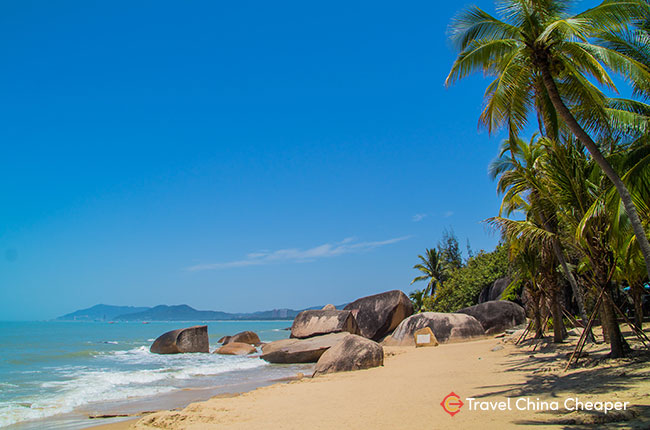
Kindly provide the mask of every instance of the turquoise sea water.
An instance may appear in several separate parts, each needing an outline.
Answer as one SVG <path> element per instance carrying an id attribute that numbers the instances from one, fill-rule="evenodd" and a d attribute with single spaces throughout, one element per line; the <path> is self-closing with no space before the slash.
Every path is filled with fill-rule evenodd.
<path id="1" fill-rule="evenodd" d="M 0 322 L 0 427 L 23 423 L 24 428 L 30 428 L 29 423 L 34 423 L 34 428 L 40 428 L 44 418 L 50 420 L 66 414 L 84 415 L 119 410 L 119 406 L 107 407 L 127 402 L 131 405 L 137 403 L 178 391 L 209 389 L 215 392 L 238 391 L 247 383 L 252 386 L 262 385 L 266 381 L 294 375 L 302 367 L 270 365 L 258 358 L 200 354 L 158 355 L 149 353 L 149 347 L 155 338 L 166 331 L 199 324 L 207 324 L 210 338 L 210 351 L 216 349 L 220 337 L 251 329 L 265 342 L 286 338 L 290 333 L 283 329 L 290 325 L 291 321 L 226 321 L 222 322 L 153 322 L 149 323 L 67 322 Z"/>

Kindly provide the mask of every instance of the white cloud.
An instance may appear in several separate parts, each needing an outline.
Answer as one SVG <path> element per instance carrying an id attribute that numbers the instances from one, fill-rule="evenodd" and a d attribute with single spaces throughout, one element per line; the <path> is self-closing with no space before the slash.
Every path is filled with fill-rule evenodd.
<path id="1" fill-rule="evenodd" d="M 452 211 L 446 211 L 443 215 L 443 217 L 447 218 L 450 217 L 454 215 L 454 212 Z"/>
<path id="2" fill-rule="evenodd" d="M 412 217 L 412 221 L 415 222 L 419 222 L 428 216 L 427 215 L 427 214 L 418 213 L 420 214 L 416 214 Z"/>
<path id="3" fill-rule="evenodd" d="M 222 269 L 264 265 L 282 262 L 300 263 L 314 261 L 318 259 L 333 257 L 345 254 L 363 252 L 402 241 L 410 238 L 412 236 L 405 236 L 381 241 L 367 242 L 358 242 L 353 238 L 347 238 L 342 241 L 334 243 L 328 243 L 307 249 L 302 249 L 292 248 L 273 251 L 267 250 L 250 253 L 245 258 L 240 260 L 195 265 L 187 268 L 186 270 L 191 271 L 216 270 Z"/>

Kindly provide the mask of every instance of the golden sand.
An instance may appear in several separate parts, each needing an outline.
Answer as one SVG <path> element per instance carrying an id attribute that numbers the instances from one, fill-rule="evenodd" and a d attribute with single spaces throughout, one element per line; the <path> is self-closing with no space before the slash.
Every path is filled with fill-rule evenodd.
<path id="1" fill-rule="evenodd" d="M 465 428 L 502 429 L 524 424 L 537 428 L 565 428 L 572 423 L 617 428 L 648 428 L 650 424 L 650 365 L 646 356 L 628 359 L 605 361 L 601 359 L 606 352 L 606 345 L 587 345 L 588 356 L 579 367 L 563 373 L 566 357 L 578 338 L 559 346 L 548 343 L 527 342 L 525 346 L 513 346 L 512 336 L 422 348 L 386 347 L 385 365 L 379 368 L 322 376 L 269 386 L 236 396 L 216 398 L 192 404 L 179 411 L 162 411 L 136 420 L 93 428 L 106 430 L 137 429 L 209 429 L 213 428 L 242 429 L 410 429 Z M 629 403 L 626 411 L 598 412 L 568 412 L 563 407 L 563 400 L 578 397 L 581 402 L 616 401 Z M 513 402 L 522 395 L 534 402 L 559 402 L 560 411 L 520 411 Z M 511 398 L 510 410 L 469 410 L 468 397 L 493 403 Z M 444 411 L 440 403 L 453 390 L 465 404 L 453 417 Z"/>

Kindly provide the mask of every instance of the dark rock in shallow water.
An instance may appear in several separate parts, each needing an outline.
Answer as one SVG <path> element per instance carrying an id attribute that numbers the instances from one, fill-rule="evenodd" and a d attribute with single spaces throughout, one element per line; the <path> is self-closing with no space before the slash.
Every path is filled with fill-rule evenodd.
<path id="1" fill-rule="evenodd" d="M 314 375 L 324 374 L 338 372 L 366 369 L 383 365 L 384 354 L 382 346 L 373 341 L 357 335 L 349 335 L 323 353 L 316 365 Z"/>
<path id="2" fill-rule="evenodd" d="M 214 351 L 214 353 L 218 354 L 227 355 L 246 355 L 255 353 L 257 351 L 255 347 L 250 344 L 246 343 L 236 342 L 231 342 L 226 344 Z"/>
<path id="3" fill-rule="evenodd" d="M 406 318 L 413 314 L 413 307 L 411 301 L 402 291 L 396 290 L 389 291 L 361 298 L 345 306 L 344 310 L 349 310 L 354 313 L 362 335 L 367 338 L 378 341 L 389 334 Z"/>
<path id="4" fill-rule="evenodd" d="M 259 345 L 261 342 L 257 334 L 251 331 L 246 331 L 238 333 L 232 336 L 226 336 L 221 338 L 218 342 L 224 345 L 229 343 L 234 342 L 246 343 L 252 345 Z"/>
<path id="5" fill-rule="evenodd" d="M 499 333 L 523 323 L 526 322 L 526 315 L 523 307 L 513 302 L 507 301 L 490 301 L 469 307 L 458 310 L 457 312 L 470 315 L 477 319 L 487 334 L 492 334 Z"/>
<path id="6" fill-rule="evenodd" d="M 331 333 L 346 332 L 354 334 L 359 334 L 359 328 L 353 315 L 350 311 L 340 310 L 307 310 L 299 313 L 294 320 L 291 330 L 291 338 L 306 338 Z"/>
<path id="7" fill-rule="evenodd" d="M 306 339 L 285 339 L 262 345 L 262 354 L 261 358 L 271 363 L 279 363 L 283 364 L 298 363 L 312 363 L 317 361 L 326 350 L 335 345 L 349 335 L 349 333 L 342 332 L 313 337 Z"/>
<path id="8" fill-rule="evenodd" d="M 151 353 L 164 354 L 191 353 L 195 352 L 209 353 L 209 342 L 207 326 L 197 326 L 170 331 L 158 337 L 152 345 L 150 349 Z"/>
<path id="9" fill-rule="evenodd" d="M 465 314 L 457 313 L 447 313 L 426 312 L 415 314 L 401 322 L 387 342 L 386 345 L 415 345 L 415 340 L 414 335 L 416 331 L 425 327 L 429 327 L 439 342 L 443 343 L 466 340 L 478 337 L 484 336 L 485 332 L 480 323 L 473 317 Z"/>

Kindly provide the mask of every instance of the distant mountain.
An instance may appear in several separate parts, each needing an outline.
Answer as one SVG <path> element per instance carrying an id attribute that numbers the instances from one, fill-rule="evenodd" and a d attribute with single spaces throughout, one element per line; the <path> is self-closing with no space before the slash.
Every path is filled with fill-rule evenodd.
<path id="1" fill-rule="evenodd" d="M 187 305 L 159 305 L 152 308 L 144 307 L 111 306 L 107 305 L 96 305 L 91 308 L 74 312 L 56 319 L 61 320 L 100 321 L 106 320 L 125 321 L 203 321 L 226 320 L 277 320 L 294 319 L 301 310 L 285 309 L 278 309 L 248 313 L 229 313 L 217 311 L 203 311 L 197 310 Z M 323 306 L 316 306 L 307 309 L 319 309 Z M 346 305 L 338 305 L 337 309 L 341 309 Z"/>
<path id="2" fill-rule="evenodd" d="M 116 316 L 125 314 L 142 312 L 151 308 L 145 307 L 121 306 L 116 306 L 99 304 L 89 308 L 76 311 L 57 318 L 57 320 L 78 321 L 96 321 L 113 320 Z"/>
<path id="3" fill-rule="evenodd" d="M 177 305 L 173 306 L 159 305 L 141 312 L 131 313 L 127 313 L 116 316 L 115 320 L 128 321 L 184 321 L 207 320 L 216 320 L 233 319 L 233 314 L 215 311 L 199 311 L 187 305 Z"/>

